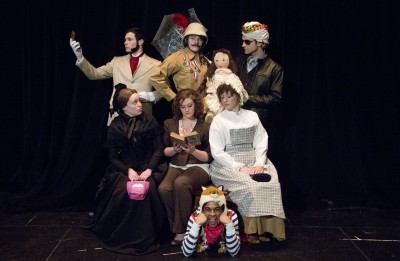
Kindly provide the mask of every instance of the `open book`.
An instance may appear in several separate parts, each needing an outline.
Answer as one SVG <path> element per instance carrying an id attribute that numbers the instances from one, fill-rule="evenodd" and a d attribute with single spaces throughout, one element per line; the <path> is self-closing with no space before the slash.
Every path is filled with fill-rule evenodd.
<path id="1" fill-rule="evenodd" d="M 185 145 L 188 143 L 190 143 L 193 145 L 197 145 L 201 144 L 201 142 L 199 134 L 195 131 L 189 133 L 184 136 L 180 136 L 180 135 L 174 132 L 171 132 L 170 135 L 172 141 L 176 143 L 184 146 Z"/>

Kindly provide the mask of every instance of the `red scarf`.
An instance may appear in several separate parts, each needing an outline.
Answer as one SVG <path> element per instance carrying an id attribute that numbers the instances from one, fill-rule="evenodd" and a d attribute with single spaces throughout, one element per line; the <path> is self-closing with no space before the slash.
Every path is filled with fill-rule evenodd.
<path id="1" fill-rule="evenodd" d="M 130 65 L 132 74 L 133 75 L 137 68 L 139 62 L 139 58 L 143 56 L 144 54 L 144 52 L 141 53 L 141 54 L 136 57 L 135 57 L 131 55 L 130 61 Z"/>
<path id="2" fill-rule="evenodd" d="M 207 225 L 205 227 L 206 240 L 208 245 L 216 243 L 219 237 L 221 236 L 224 226 L 222 223 L 219 223 L 218 225 L 214 227 Z"/>

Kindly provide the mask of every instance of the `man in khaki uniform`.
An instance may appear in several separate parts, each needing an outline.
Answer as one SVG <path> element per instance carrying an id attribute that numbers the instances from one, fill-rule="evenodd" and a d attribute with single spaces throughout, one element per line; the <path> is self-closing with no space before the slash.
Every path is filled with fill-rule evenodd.
<path id="1" fill-rule="evenodd" d="M 168 78 L 172 76 L 175 87 L 178 91 L 184 89 L 192 89 L 197 91 L 203 82 L 208 66 L 208 61 L 200 52 L 207 42 L 208 38 L 206 34 L 206 29 L 202 24 L 195 22 L 189 24 L 185 31 L 183 40 L 185 48 L 174 53 L 169 56 L 159 65 L 153 69 L 150 79 L 150 82 L 154 87 L 166 100 L 170 101 L 174 99 L 176 95 L 172 89 Z"/>
<path id="2" fill-rule="evenodd" d="M 142 101 L 143 111 L 152 114 L 153 103 L 157 102 L 163 97 L 154 90 L 149 80 L 152 69 L 161 63 L 161 62 L 146 55 L 143 50 L 144 39 L 142 30 L 139 28 L 131 28 L 126 32 L 124 46 L 125 46 L 125 50 L 128 54 L 124 56 L 116 56 L 109 62 L 106 65 L 96 68 L 82 55 L 82 50 L 79 43 L 72 38 L 70 40 L 71 47 L 77 58 L 76 65 L 90 80 L 98 80 L 112 78 L 114 86 L 119 83 L 125 84 L 128 88 L 135 89 L 138 93 Z M 112 109 L 112 99 L 115 90 L 113 87 L 113 90 L 110 101 L 110 115 L 107 126 L 117 114 Z"/>

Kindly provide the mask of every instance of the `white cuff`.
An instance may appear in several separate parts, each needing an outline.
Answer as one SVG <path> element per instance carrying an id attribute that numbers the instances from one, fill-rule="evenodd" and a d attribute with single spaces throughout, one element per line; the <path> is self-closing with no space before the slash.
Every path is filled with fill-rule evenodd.
<path id="1" fill-rule="evenodd" d="M 228 236 L 232 235 L 236 233 L 233 222 L 231 222 L 225 225 L 226 231 L 226 235 Z"/>
<path id="2" fill-rule="evenodd" d="M 83 62 L 84 58 L 83 55 L 81 59 L 79 59 L 77 58 L 75 65 L 79 65 Z"/>
<path id="3" fill-rule="evenodd" d="M 200 234 L 199 233 L 201 225 L 196 224 L 198 223 L 193 222 L 192 226 L 189 233 L 193 236 L 196 237 Z"/>

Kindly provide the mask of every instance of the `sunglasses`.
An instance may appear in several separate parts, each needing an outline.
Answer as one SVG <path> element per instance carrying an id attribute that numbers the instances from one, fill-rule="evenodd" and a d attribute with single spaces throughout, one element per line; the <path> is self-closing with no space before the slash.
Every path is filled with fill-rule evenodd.
<path id="1" fill-rule="evenodd" d="M 241 41 L 247 45 L 250 45 L 251 43 L 255 41 L 256 40 L 243 40 Z"/>

